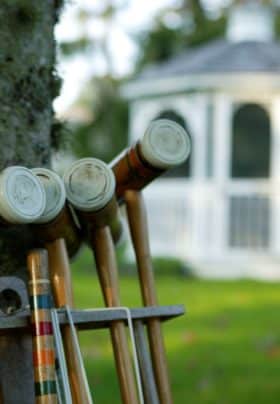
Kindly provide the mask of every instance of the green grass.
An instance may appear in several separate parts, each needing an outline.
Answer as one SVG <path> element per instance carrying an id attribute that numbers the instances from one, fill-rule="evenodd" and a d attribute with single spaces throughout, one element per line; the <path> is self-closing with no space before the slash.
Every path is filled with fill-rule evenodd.
<path id="1" fill-rule="evenodd" d="M 188 314 L 165 324 L 164 331 L 174 399 L 175 404 L 252 404 L 264 404 L 278 403 L 280 395 L 280 283 L 273 284 L 250 281 L 227 282 L 190 280 L 180 277 L 164 276 L 157 279 L 158 298 L 161 304 L 185 304 Z M 109 335 L 106 331 L 81 332 L 81 341 L 89 378 L 95 400 L 100 404 L 119 404 L 120 400 Z M 88 271 L 88 258 L 82 258 L 74 265 L 73 278 L 75 288 L 76 308 L 102 307 L 103 304 L 97 278 Z M 121 278 L 121 287 L 122 303 L 131 307 L 140 305 L 139 290 L 136 278 L 132 277 Z"/>

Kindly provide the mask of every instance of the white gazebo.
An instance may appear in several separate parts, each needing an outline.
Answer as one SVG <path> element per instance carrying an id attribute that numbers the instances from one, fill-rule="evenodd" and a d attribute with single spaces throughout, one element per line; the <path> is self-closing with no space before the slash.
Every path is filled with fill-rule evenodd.
<path id="1" fill-rule="evenodd" d="M 171 177 L 165 177 L 153 184 L 145 191 L 148 208 L 153 253 L 157 255 L 170 255 L 179 257 L 191 263 L 201 276 L 280 278 L 280 45 L 274 41 L 274 29 L 273 12 L 269 7 L 256 2 L 248 2 L 235 8 L 230 15 L 227 37 L 181 54 L 166 62 L 147 69 L 136 80 L 129 83 L 123 88 L 123 93 L 130 101 L 130 130 L 131 142 L 140 137 L 153 119 L 160 117 L 169 117 L 184 125 L 192 139 L 193 149 L 189 164 L 182 167 Z"/>

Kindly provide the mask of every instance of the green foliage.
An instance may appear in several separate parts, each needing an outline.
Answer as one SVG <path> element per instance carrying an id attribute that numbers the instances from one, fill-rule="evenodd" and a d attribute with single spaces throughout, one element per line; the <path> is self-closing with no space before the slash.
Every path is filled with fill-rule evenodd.
<path id="1" fill-rule="evenodd" d="M 59 47 L 64 57 L 70 57 L 74 54 L 81 53 L 89 52 L 88 51 L 93 49 L 93 45 L 91 40 L 85 36 L 81 36 L 81 37 L 75 40 L 60 43 Z"/>
<path id="2" fill-rule="evenodd" d="M 277 39 L 279 39 L 280 37 L 280 13 L 278 9 L 275 16 L 275 30 Z"/>
<path id="3" fill-rule="evenodd" d="M 156 277 L 167 276 L 182 277 L 186 277 L 191 278 L 195 276 L 194 268 L 185 264 L 184 262 L 177 258 L 169 257 L 160 256 L 156 257 L 153 257 L 152 261 L 153 263 L 153 267 Z M 118 264 L 120 271 L 120 275 L 131 276 L 136 276 L 137 274 L 136 264 L 127 258 L 127 251 L 128 245 L 125 243 L 116 248 L 116 252 Z M 73 264 L 74 271 L 79 271 L 79 268 L 81 268 L 88 273 L 92 273 L 93 268 L 95 272 L 95 267 L 92 260 L 92 254 L 88 248 L 84 248 L 84 249 Z"/>
<path id="4" fill-rule="evenodd" d="M 186 277 L 190 278 L 194 277 L 194 269 L 190 266 L 189 266 L 184 263 L 179 259 L 170 257 L 154 257 L 152 260 L 153 269 L 156 277 L 168 276 L 181 277 Z M 126 257 L 121 256 L 119 261 L 120 263 L 120 272 L 122 275 L 137 276 L 137 268 L 135 262 L 127 261 Z"/>
<path id="5" fill-rule="evenodd" d="M 154 257 L 153 260 L 153 267 L 157 278 L 161 276 L 167 276 L 171 277 L 174 276 L 178 277 L 182 276 L 187 277 L 194 277 L 194 272 L 193 268 L 189 265 L 187 265 L 179 259 L 178 258 L 164 257 Z"/>
<path id="6" fill-rule="evenodd" d="M 137 64 L 137 70 L 141 70 L 145 65 L 164 61 L 186 48 L 196 46 L 224 35 L 226 24 L 226 15 L 224 11 L 216 18 L 209 16 L 201 2 L 197 0 L 184 0 L 180 6 L 176 6 L 163 10 L 156 19 L 152 27 L 148 32 L 142 33 L 139 38 L 141 52 Z M 170 22 L 170 17 L 177 22 L 174 27 Z"/>
<path id="7" fill-rule="evenodd" d="M 165 25 L 163 21 L 159 20 L 156 24 L 151 31 L 141 35 L 139 40 L 141 47 L 141 53 L 140 58 L 138 62 L 138 69 L 140 69 L 146 65 L 155 62 L 162 62 L 166 60 L 173 54 L 178 52 L 183 46 L 181 34 L 179 30 L 175 30 Z"/>
<path id="8" fill-rule="evenodd" d="M 127 145 L 128 112 L 128 107 L 126 102 L 120 97 L 118 89 L 118 81 L 107 76 L 105 77 L 94 78 L 87 85 L 80 99 L 79 104 L 87 113 L 88 117 L 86 123 L 76 124 L 74 128 L 74 132 L 72 146 L 74 152 L 79 158 L 92 156 L 108 162 Z"/>
<path id="9" fill-rule="evenodd" d="M 200 29 L 198 25 L 197 28 L 193 33 L 188 35 L 185 43 L 190 47 L 196 46 L 218 38 L 223 36 L 225 32 L 226 24 L 227 21 L 226 16 L 222 16 L 215 20 L 205 20 L 202 28 Z"/>

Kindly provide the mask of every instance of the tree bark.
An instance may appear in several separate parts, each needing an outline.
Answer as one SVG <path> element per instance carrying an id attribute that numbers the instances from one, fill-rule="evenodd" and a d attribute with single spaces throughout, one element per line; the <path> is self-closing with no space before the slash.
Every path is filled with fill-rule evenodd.
<path id="1" fill-rule="evenodd" d="M 55 72 L 55 52 L 54 27 L 56 16 L 56 9 L 55 0 L 1 0 L 0 11 L 0 131 L 0 170 L 10 165 L 22 165 L 27 167 L 48 166 L 50 159 L 51 131 L 53 123 L 53 116 L 52 101 L 57 94 L 59 85 Z M 0 275 L 15 273 L 24 278 L 26 251 L 32 242 L 28 229 L 19 226 L 12 229 L 0 231 Z"/>
<path id="2" fill-rule="evenodd" d="M 59 82 L 55 73 L 55 52 L 54 27 L 61 0 L 1 0 L 0 11 L 0 159 L 0 170 L 10 165 L 22 165 L 27 167 L 48 166 L 50 162 L 51 137 L 53 122 L 53 115 L 52 102 L 59 90 Z M 34 404 L 34 398 L 32 370 L 32 358 L 30 338 L 28 334 L 22 335 L 18 333 L 0 336 L 0 403 L 11 404 Z M 34 247 L 34 240 L 27 226 L 15 226 L 8 229 L 0 229 L 0 284 L 2 275 L 17 275 L 26 281 L 26 254 L 29 249 Z"/>

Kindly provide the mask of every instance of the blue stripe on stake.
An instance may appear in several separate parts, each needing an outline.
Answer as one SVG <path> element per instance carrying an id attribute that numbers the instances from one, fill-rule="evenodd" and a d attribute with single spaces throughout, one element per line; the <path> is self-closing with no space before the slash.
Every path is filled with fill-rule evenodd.
<path id="1" fill-rule="evenodd" d="M 56 382 L 54 381 L 43 381 L 45 382 L 39 383 L 40 382 L 35 383 L 35 394 L 37 397 L 40 396 L 55 394 L 57 393 L 56 390 Z"/>
<path id="2" fill-rule="evenodd" d="M 31 310 L 42 309 L 50 309 L 52 306 L 52 300 L 50 295 L 39 295 L 37 296 L 30 296 L 30 304 Z"/>

